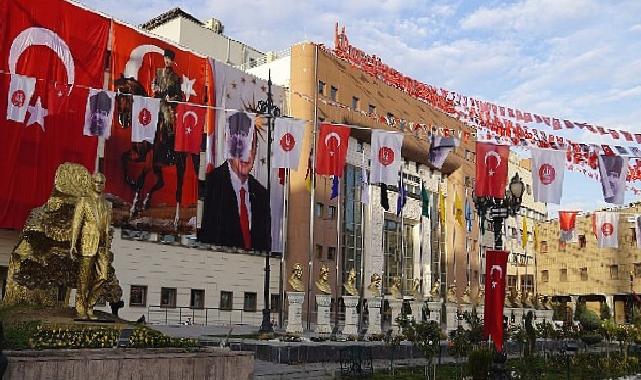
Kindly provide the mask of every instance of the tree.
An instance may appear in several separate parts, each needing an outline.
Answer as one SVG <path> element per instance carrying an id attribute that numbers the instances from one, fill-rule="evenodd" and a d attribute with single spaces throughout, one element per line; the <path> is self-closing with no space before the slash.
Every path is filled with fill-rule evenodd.
<path id="1" fill-rule="evenodd" d="M 432 362 L 434 357 L 440 348 L 440 342 L 441 332 L 439 324 L 435 321 L 424 321 L 416 322 L 414 319 L 403 325 L 403 336 L 405 336 L 407 340 L 411 341 L 413 345 L 421 351 L 428 362 L 428 364 L 425 369 L 425 374 L 428 379 L 429 377 L 429 367 L 432 367 Z"/>

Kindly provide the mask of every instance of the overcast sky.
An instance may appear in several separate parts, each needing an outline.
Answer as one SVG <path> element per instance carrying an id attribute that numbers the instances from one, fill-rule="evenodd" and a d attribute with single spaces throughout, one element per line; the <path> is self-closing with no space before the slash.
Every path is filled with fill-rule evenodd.
<path id="1" fill-rule="evenodd" d="M 179 7 L 202 21 L 212 17 L 220 19 L 225 27 L 225 34 L 263 51 L 282 50 L 299 41 L 310 40 L 333 46 L 334 22 L 346 26 L 350 43 L 371 54 L 375 54 L 392 67 L 421 81 L 472 96 L 539 114 L 634 131 L 641 132 L 641 1 L 561 0 L 487 1 L 459 1 L 397 0 L 377 1 L 223 0 L 82 0 L 84 4 L 129 23 L 140 24 L 174 7 Z M 590 210 L 604 205 L 599 184 L 581 174 L 567 173 L 562 208 Z M 599 142 L 593 135 L 579 138 L 587 142 Z M 626 199 L 634 201 L 630 194 Z"/>

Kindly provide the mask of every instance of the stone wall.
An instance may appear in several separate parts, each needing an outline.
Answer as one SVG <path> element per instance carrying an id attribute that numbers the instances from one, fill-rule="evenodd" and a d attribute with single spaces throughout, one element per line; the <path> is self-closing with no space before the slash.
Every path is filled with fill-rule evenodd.
<path id="1" fill-rule="evenodd" d="M 254 364 L 253 354 L 246 352 L 232 352 L 226 349 L 216 348 L 205 348 L 192 352 L 181 349 L 118 349 L 96 350 L 87 349 L 79 350 L 10 351 L 5 352 L 9 359 L 9 365 L 4 380 L 25 380 L 36 379 L 67 380 L 150 379 L 154 380 L 171 379 L 218 380 L 241 380 L 253 378 Z"/>

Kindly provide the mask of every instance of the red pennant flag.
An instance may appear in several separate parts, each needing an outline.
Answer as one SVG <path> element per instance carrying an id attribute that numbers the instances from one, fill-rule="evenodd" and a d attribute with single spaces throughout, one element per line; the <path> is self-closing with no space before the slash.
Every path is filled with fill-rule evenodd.
<path id="1" fill-rule="evenodd" d="M 484 334 L 491 338 L 499 352 L 503 350 L 503 316 L 507 270 L 507 266 L 508 251 L 486 251 L 485 299 L 484 310 Z"/>
<path id="2" fill-rule="evenodd" d="M 536 123 L 543 123 L 543 121 L 541 117 L 539 115 L 535 114 L 534 113 L 534 118 L 536 121 Z"/>
<path id="3" fill-rule="evenodd" d="M 614 152 L 609 145 L 603 144 L 601 146 L 605 155 L 608 156 L 615 156 L 615 154 Z"/>
<path id="4" fill-rule="evenodd" d="M 606 134 L 605 129 L 603 127 L 597 126 L 596 128 L 601 135 L 602 135 Z"/>
<path id="5" fill-rule="evenodd" d="M 550 118 L 548 117 L 542 117 L 545 124 L 549 126 L 551 125 L 550 122 Z"/>
<path id="6" fill-rule="evenodd" d="M 203 107 L 199 107 L 183 103 L 180 103 L 176 109 L 175 151 L 180 152 L 199 153 L 201 149 L 201 143 L 204 129 L 204 125 L 207 109 Z"/>
<path id="7" fill-rule="evenodd" d="M 559 240 L 565 242 L 577 242 L 576 229 L 576 219 L 578 212 L 576 211 L 559 211 L 559 223 L 560 231 Z"/>
<path id="8" fill-rule="evenodd" d="M 621 134 L 624 136 L 626 141 L 633 141 L 632 134 L 629 132 L 621 130 Z"/>
<path id="9" fill-rule="evenodd" d="M 514 110 L 512 108 L 508 108 L 508 113 L 509 117 L 514 118 L 515 114 L 514 116 Z"/>
<path id="10" fill-rule="evenodd" d="M 574 124 L 568 120 L 563 120 L 564 124 L 565 124 L 566 128 L 571 129 L 575 128 L 574 127 Z"/>
<path id="11" fill-rule="evenodd" d="M 610 134 L 611 134 L 613 138 L 618 140 L 619 138 L 619 134 L 616 130 L 610 129 L 608 130 Z"/>
<path id="12" fill-rule="evenodd" d="M 505 187 L 507 182 L 509 151 L 509 147 L 504 145 L 497 145 L 488 143 L 476 142 L 476 149 L 477 158 L 476 163 L 476 196 L 480 197 L 484 196 L 500 198 L 504 197 L 505 193 Z"/>
<path id="13" fill-rule="evenodd" d="M 552 125 L 554 130 L 558 130 L 562 128 L 561 127 L 559 119 L 552 119 Z"/>
<path id="14" fill-rule="evenodd" d="M 350 130 L 347 126 L 337 124 L 321 123 L 316 150 L 316 174 L 323 175 L 333 175 L 338 177 L 342 176 L 347 154 Z"/>

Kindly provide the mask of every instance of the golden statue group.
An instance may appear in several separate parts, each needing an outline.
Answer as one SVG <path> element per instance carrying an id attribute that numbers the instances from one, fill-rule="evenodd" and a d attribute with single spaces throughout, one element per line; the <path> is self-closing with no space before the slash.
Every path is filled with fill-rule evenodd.
<path id="1" fill-rule="evenodd" d="M 113 268 L 113 254 L 110 250 L 112 237 L 111 222 L 111 203 L 104 198 L 105 176 L 99 173 L 92 176 L 84 166 L 66 163 L 59 166 L 56 172 L 52 194 L 44 205 L 32 210 L 10 258 L 7 292 L 3 301 L 7 305 L 22 304 L 54 306 L 64 302 L 58 294 L 59 289 L 76 289 L 75 308 L 80 319 L 95 319 L 93 309 L 99 300 L 114 302 L 118 301 L 122 293 Z"/>

